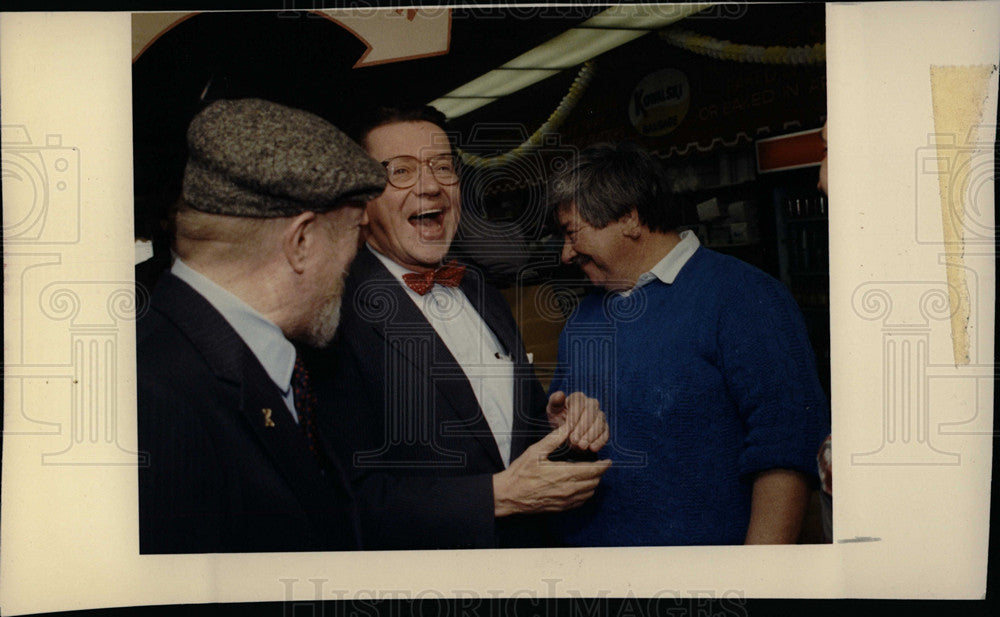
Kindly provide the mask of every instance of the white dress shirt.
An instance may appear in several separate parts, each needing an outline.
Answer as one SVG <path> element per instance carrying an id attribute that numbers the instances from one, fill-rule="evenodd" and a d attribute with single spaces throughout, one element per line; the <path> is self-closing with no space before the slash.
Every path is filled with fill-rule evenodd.
<path id="1" fill-rule="evenodd" d="M 505 466 L 509 465 L 513 416 L 513 364 L 499 340 L 458 287 L 447 287 L 435 284 L 426 295 L 421 296 L 404 284 L 403 275 L 411 272 L 369 246 L 371 251 L 403 286 L 408 295 L 435 330 L 461 367 L 479 403 L 496 442 Z"/>

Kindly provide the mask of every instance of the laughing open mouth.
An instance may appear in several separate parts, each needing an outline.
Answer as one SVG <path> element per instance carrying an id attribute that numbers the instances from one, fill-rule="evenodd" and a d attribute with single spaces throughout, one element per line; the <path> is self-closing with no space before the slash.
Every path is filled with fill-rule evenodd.
<path id="1" fill-rule="evenodd" d="M 444 209 L 432 209 L 423 211 L 408 218 L 408 221 L 413 225 L 418 226 L 434 224 L 441 225 L 444 217 Z"/>

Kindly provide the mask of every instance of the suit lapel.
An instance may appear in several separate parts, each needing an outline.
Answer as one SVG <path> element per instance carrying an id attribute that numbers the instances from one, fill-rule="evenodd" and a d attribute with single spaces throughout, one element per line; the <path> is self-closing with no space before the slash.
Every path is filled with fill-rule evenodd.
<path id="1" fill-rule="evenodd" d="M 482 273 L 475 269 L 469 267 L 460 287 L 474 308 L 497 337 L 508 355 L 515 355 L 520 348 L 518 333 L 510 327 L 506 307 L 486 300 L 486 289 Z"/>
<path id="2" fill-rule="evenodd" d="M 243 373 L 241 411 L 246 421 L 250 425 L 260 441 L 305 506 L 315 499 L 323 500 L 322 494 L 317 495 L 317 486 L 323 483 L 317 462 L 309 448 L 308 440 L 288 409 L 279 392 L 255 357 L 245 364 Z"/>
<path id="3" fill-rule="evenodd" d="M 503 468 L 503 462 L 491 430 L 462 368 L 402 285 L 366 247 L 359 252 L 352 270 L 354 292 L 347 295 L 354 303 L 352 309 L 357 311 L 362 321 L 367 321 L 376 334 L 386 342 L 385 348 L 398 355 L 421 372 L 441 398 L 448 402 L 448 406 L 438 406 L 437 409 L 450 408 L 453 419 L 440 418 L 438 424 L 448 431 L 462 430 L 474 436 L 498 468 Z M 433 342 L 431 362 L 419 345 L 398 344 L 405 337 L 427 338 Z M 473 301 L 473 306 L 483 316 L 481 298 L 478 305 Z M 462 290 L 467 294 L 463 280 Z"/>
<path id="4" fill-rule="evenodd" d="M 165 274 L 161 280 L 164 301 L 157 307 L 184 332 L 198 349 L 217 377 L 240 388 L 240 414 L 250 429 L 257 437 L 263 449 L 298 497 L 305 509 L 329 508 L 330 492 L 308 447 L 307 440 L 290 413 L 278 389 L 255 356 L 223 317 L 203 297 L 173 275 Z"/>
<path id="5" fill-rule="evenodd" d="M 488 293 L 484 278 L 480 271 L 470 268 L 461 285 L 463 291 L 497 337 L 514 363 L 513 419 L 512 424 L 511 460 L 520 455 L 526 448 L 548 432 L 549 427 L 542 410 L 532 408 L 536 401 L 533 395 L 532 388 L 540 388 L 532 364 L 528 362 L 525 349 L 519 332 L 505 301 L 495 292 L 491 294 L 499 297 L 487 301 Z"/>

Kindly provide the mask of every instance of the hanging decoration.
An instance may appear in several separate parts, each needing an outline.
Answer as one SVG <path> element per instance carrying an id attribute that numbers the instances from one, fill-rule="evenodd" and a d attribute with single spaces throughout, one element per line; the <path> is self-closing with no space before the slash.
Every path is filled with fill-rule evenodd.
<path id="1" fill-rule="evenodd" d="M 721 60 L 763 64 L 798 65 L 821 64 L 825 62 L 825 43 L 819 43 L 809 46 L 792 47 L 774 46 L 769 47 L 739 44 L 720 40 L 693 32 L 675 28 L 670 28 L 659 31 L 659 36 L 668 43 L 694 53 L 708 56 Z"/>
<path id="2" fill-rule="evenodd" d="M 497 167 L 511 162 L 542 144 L 543 136 L 557 132 L 577 104 L 589 85 L 594 75 L 594 63 L 592 59 L 583 64 L 567 93 L 557 107 L 543 124 L 522 144 L 503 154 L 487 157 L 483 157 L 460 150 L 460 155 L 464 164 L 476 167 Z"/>

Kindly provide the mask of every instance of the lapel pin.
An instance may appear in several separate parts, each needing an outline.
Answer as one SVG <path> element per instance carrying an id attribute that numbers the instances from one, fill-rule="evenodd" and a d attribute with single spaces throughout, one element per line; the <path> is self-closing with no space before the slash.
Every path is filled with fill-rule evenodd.
<path id="1" fill-rule="evenodd" d="M 269 428 L 276 426 L 272 418 L 272 408 L 262 408 L 261 411 L 263 415 L 264 419 L 264 426 Z"/>

